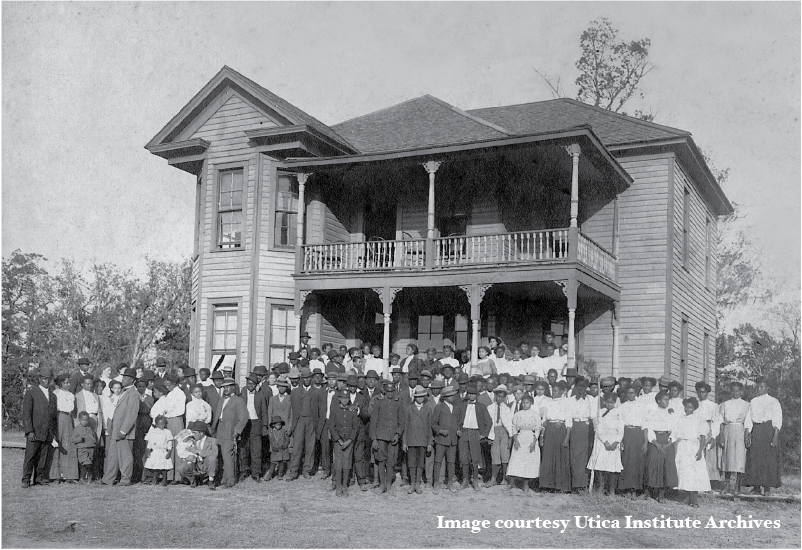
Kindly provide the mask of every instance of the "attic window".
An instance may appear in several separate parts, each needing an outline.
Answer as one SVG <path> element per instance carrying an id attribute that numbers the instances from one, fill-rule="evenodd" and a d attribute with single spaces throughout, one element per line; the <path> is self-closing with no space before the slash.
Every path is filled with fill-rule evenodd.
<path id="1" fill-rule="evenodd" d="M 243 168 L 236 169 L 220 171 L 219 176 L 217 213 L 217 245 L 218 249 L 242 248 L 242 205 L 243 183 Z"/>

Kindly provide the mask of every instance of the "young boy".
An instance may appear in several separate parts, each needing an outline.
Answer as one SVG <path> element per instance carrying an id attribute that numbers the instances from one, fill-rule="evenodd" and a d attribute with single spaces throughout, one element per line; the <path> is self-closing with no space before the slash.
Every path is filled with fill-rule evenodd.
<path id="1" fill-rule="evenodd" d="M 435 408 L 432 414 L 431 425 L 432 432 L 435 438 L 435 456 L 433 476 L 432 481 L 434 494 L 439 493 L 439 477 L 441 465 L 445 457 L 446 463 L 446 486 L 452 493 L 457 491 L 451 484 L 455 480 L 454 469 L 458 440 L 459 427 L 458 418 L 460 414 L 461 402 L 454 403 L 457 389 L 449 384 L 442 390 L 440 402 Z"/>
<path id="2" fill-rule="evenodd" d="M 348 482 L 353 455 L 354 443 L 360 430 L 361 422 L 356 412 L 356 408 L 351 406 L 351 400 L 349 390 L 342 390 L 338 392 L 339 406 L 332 411 L 330 421 L 330 430 L 331 438 L 334 443 L 333 460 L 333 479 L 336 496 L 348 497 Z"/>
<path id="3" fill-rule="evenodd" d="M 79 477 L 79 482 L 86 483 L 91 482 L 95 449 L 97 445 L 97 435 L 90 423 L 90 415 L 85 411 L 81 411 L 78 415 L 79 425 L 74 428 L 72 434 L 72 442 L 77 450 L 78 457 Z"/>
<path id="4" fill-rule="evenodd" d="M 470 483 L 476 491 L 480 490 L 479 466 L 482 462 L 482 453 L 480 441 L 486 440 L 492 424 L 487 408 L 476 401 L 479 391 L 475 384 L 469 384 L 467 390 L 467 402 L 460 410 L 458 417 L 458 424 L 460 428 L 457 432 L 459 440 L 459 453 L 462 470 L 463 479 L 460 489 L 466 489 Z"/>
<path id="5" fill-rule="evenodd" d="M 186 420 L 187 424 L 193 421 L 203 421 L 207 426 L 211 424 L 212 416 L 212 407 L 203 398 L 204 386 L 199 383 L 191 387 L 192 400 L 186 404 Z"/>
<path id="6" fill-rule="evenodd" d="M 275 478 L 282 479 L 285 475 L 292 448 L 292 441 L 290 437 L 283 418 L 279 416 L 275 416 L 270 418 L 268 437 L 270 446 L 270 464 L 267 472 L 265 476 L 265 482 Z"/>
<path id="7" fill-rule="evenodd" d="M 498 476 L 501 472 L 501 480 L 505 478 L 510 456 L 510 433 L 512 433 L 512 422 L 513 414 L 506 402 L 508 390 L 505 385 L 499 385 L 493 389 L 495 402 L 487 407 L 488 412 L 493 423 L 488 435 L 491 445 L 491 459 L 492 471 L 490 479 L 484 486 L 489 488 L 499 484 Z"/>

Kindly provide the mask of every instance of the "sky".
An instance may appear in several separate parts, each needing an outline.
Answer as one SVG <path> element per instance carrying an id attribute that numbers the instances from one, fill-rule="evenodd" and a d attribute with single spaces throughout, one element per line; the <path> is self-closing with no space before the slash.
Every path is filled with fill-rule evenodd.
<path id="1" fill-rule="evenodd" d="M 551 99 L 550 92 L 534 71 L 560 78 L 566 93 L 574 97 L 580 34 L 593 20 L 606 16 L 624 39 L 650 38 L 654 70 L 642 82 L 641 95 L 626 106 L 656 113 L 655 122 L 688 130 L 717 167 L 731 169 L 725 191 L 744 217 L 737 223 L 753 242 L 768 285 L 791 297 L 800 295 L 800 3 L 701 2 L 365 3 L 150 3 L 2 3 L 2 254 L 5 259 L 15 249 L 43 254 L 51 261 L 69 257 L 85 267 L 98 260 L 141 271 L 147 257 L 177 261 L 191 255 L 195 178 L 145 151 L 144 145 L 226 64 L 326 123 L 332 124 L 428 93 L 465 110 Z"/>

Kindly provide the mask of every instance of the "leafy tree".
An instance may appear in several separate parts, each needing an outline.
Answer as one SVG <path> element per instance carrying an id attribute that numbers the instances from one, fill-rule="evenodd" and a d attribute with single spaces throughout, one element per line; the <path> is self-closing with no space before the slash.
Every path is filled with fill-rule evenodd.
<path id="1" fill-rule="evenodd" d="M 606 17 L 592 22 L 590 27 L 584 31 L 580 37 L 581 55 L 575 66 L 581 72 L 575 82 L 578 88 L 577 99 L 614 112 L 627 114 L 621 110 L 636 92 L 640 81 L 655 68 L 649 60 L 649 48 L 651 43 L 648 38 L 632 41 L 618 40 L 618 32 Z M 643 117 L 644 113 L 638 112 Z"/>

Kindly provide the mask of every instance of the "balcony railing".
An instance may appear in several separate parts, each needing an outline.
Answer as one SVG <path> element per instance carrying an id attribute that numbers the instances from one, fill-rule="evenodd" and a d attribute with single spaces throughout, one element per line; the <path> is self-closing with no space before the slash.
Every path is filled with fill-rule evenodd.
<path id="1" fill-rule="evenodd" d="M 596 243 L 581 233 L 578 236 L 577 260 L 613 282 L 616 280 L 616 258 Z"/>
<path id="2" fill-rule="evenodd" d="M 317 245 L 303 245 L 302 252 L 301 273 L 446 270 L 473 266 L 551 263 L 569 261 L 569 230 L 562 228 L 477 236 L 453 236 L 434 239 L 428 242 L 424 239 L 384 241 L 347 242 Z M 616 280 L 616 258 L 580 232 L 577 245 L 577 260 L 612 281 Z"/>

